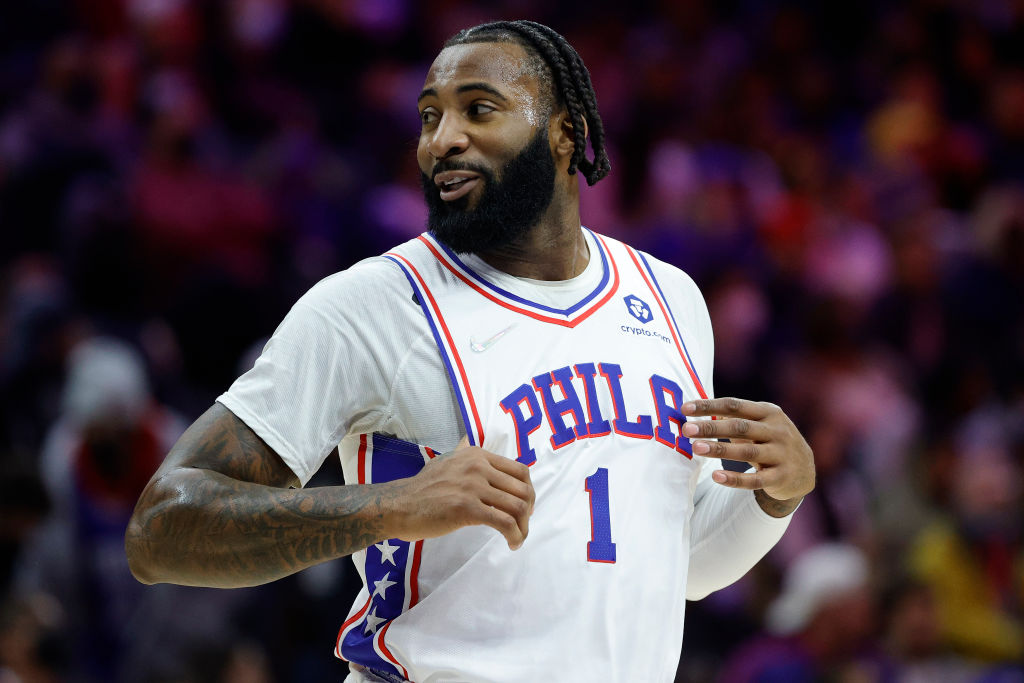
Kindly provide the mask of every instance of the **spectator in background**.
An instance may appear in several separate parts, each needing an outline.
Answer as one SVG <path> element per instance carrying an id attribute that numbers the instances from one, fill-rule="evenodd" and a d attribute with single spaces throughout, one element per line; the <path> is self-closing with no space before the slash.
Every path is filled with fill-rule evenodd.
<path id="1" fill-rule="evenodd" d="M 83 340 L 73 349 L 68 360 L 68 371 L 62 398 L 62 416 L 52 427 L 41 456 L 41 470 L 49 492 L 56 506 L 88 507 L 86 517 L 93 518 L 98 527 L 107 519 L 115 524 L 132 504 L 130 496 L 143 485 L 162 460 L 163 447 L 183 432 L 181 420 L 155 403 L 150 395 L 144 360 L 134 349 L 117 339 L 100 337 Z"/>
<path id="2" fill-rule="evenodd" d="M 963 660 L 952 655 L 943 645 L 941 627 L 935 599 L 930 588 L 917 580 L 901 578 L 894 581 L 881 595 L 883 647 L 889 660 L 887 678 L 898 683 L 967 683 L 976 679 L 978 671 Z"/>
<path id="3" fill-rule="evenodd" d="M 178 419 L 153 403 L 150 397 L 143 360 L 130 346 L 110 338 L 92 338 L 79 343 L 69 355 L 67 379 L 63 391 L 61 416 L 49 431 L 40 460 L 42 478 L 54 508 L 50 519 L 26 550 L 17 580 L 21 587 L 54 595 L 73 618 L 68 625 L 72 657 L 77 669 L 115 681 L 118 657 L 128 646 L 126 628 L 142 594 L 133 584 L 123 557 L 122 537 L 136 497 L 161 461 L 165 450 L 183 430 Z"/>
<path id="4" fill-rule="evenodd" d="M 973 429 L 963 429 L 950 478 L 950 514 L 936 519 L 919 534 L 910 551 L 909 561 L 912 572 L 931 590 L 935 600 L 943 638 L 957 653 L 981 662 L 1016 661 L 1024 657 L 1024 556 L 1022 489 L 1024 472 L 1003 441 L 984 437 L 1001 431 L 975 424 Z"/>
<path id="5" fill-rule="evenodd" d="M 854 546 L 835 543 L 818 545 L 799 556 L 786 574 L 782 593 L 769 608 L 767 618 L 768 632 L 739 647 L 723 670 L 719 683 L 809 683 L 822 680 L 880 680 L 883 663 L 875 650 L 877 644 L 872 640 L 877 624 L 867 558 Z"/>
<path id="6" fill-rule="evenodd" d="M 0 683 L 56 683 L 66 680 L 66 663 L 59 639 L 65 615 L 58 604 L 50 597 L 45 595 L 32 595 L 8 599 L 0 608 Z"/>
<path id="7" fill-rule="evenodd" d="M 99 337 L 80 342 L 69 355 L 67 379 L 62 393 L 62 413 L 47 437 L 39 465 L 54 512 L 25 547 L 15 577 L 17 593 L 54 596 L 68 616 L 64 634 L 72 672 L 97 681 L 135 681 L 152 672 L 172 672 L 183 665 L 184 653 L 197 642 L 217 643 L 231 634 L 226 615 L 235 598 L 194 591 L 147 592 L 130 576 L 123 548 L 124 531 L 138 495 L 184 428 L 179 418 L 151 397 L 143 358 L 131 347 L 117 339 Z"/>

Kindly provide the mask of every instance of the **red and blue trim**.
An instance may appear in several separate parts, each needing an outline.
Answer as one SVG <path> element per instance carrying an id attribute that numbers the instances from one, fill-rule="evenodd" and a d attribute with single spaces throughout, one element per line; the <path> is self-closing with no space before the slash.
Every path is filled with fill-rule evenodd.
<path id="1" fill-rule="evenodd" d="M 571 307 L 564 309 L 558 309 L 528 300 L 501 288 L 485 279 L 462 261 L 452 250 L 429 233 L 425 233 L 422 237 L 441 250 L 447 257 L 447 261 L 456 266 L 485 288 L 490 290 L 497 295 L 518 303 L 525 307 L 529 307 L 557 315 L 568 316 L 585 306 L 601 294 L 611 278 L 607 249 L 597 240 L 597 236 L 586 227 L 582 228 L 594 238 L 602 263 L 602 279 L 592 292 Z"/>
<path id="2" fill-rule="evenodd" d="M 557 309 L 522 298 L 491 283 L 474 271 L 429 233 L 424 233 L 418 238 L 447 270 L 476 292 L 493 302 L 507 309 L 543 322 L 574 328 L 592 315 L 612 297 L 618 289 L 620 281 L 617 265 L 603 238 L 588 230 L 593 237 L 602 261 L 603 275 L 597 287 L 579 302 L 566 309 Z"/>
<path id="3" fill-rule="evenodd" d="M 412 263 L 403 256 L 394 252 L 388 252 L 384 256 L 398 265 L 406 276 L 425 314 L 455 392 L 470 444 L 476 446 L 483 444 L 484 434 L 482 424 L 463 363 L 446 322 L 434 297 L 422 276 Z"/>
<path id="4" fill-rule="evenodd" d="M 397 539 L 387 539 L 360 552 L 364 571 L 366 602 L 343 623 L 339 631 L 335 651 L 336 657 L 354 662 L 373 670 L 409 680 L 408 672 L 387 645 L 385 636 L 393 620 L 416 605 L 420 598 L 418 576 L 422 562 L 423 541 L 408 542 Z M 357 454 L 357 481 L 362 484 L 390 481 L 415 475 L 437 452 L 431 448 L 379 434 L 362 434 Z"/>
<path id="5" fill-rule="evenodd" d="M 683 361 L 685 367 L 700 397 L 707 400 L 708 396 L 695 370 L 684 342 L 682 335 L 654 274 L 645 256 L 628 245 L 623 244 L 626 249 L 651 293 L 657 302 L 662 314 L 669 323 L 669 328 L 675 345 Z"/>

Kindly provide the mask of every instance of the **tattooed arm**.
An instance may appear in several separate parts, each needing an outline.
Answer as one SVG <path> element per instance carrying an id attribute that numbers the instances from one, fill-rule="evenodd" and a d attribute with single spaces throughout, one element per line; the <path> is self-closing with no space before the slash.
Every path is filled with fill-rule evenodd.
<path id="1" fill-rule="evenodd" d="M 281 458 L 239 419 L 223 406 L 216 403 L 183 434 L 141 495 L 126 533 L 126 547 L 132 572 L 143 583 L 168 582 L 226 587 L 262 584 L 317 563 L 353 552 L 385 537 L 385 516 L 380 497 L 380 487 L 350 487 L 343 491 L 327 489 L 288 489 L 300 483 Z"/>
<path id="2" fill-rule="evenodd" d="M 527 467 L 465 444 L 448 456 L 430 461 L 416 477 L 379 484 L 294 489 L 300 482 L 275 452 L 226 407 L 216 403 L 185 432 L 140 496 L 126 533 L 126 549 L 132 573 L 143 583 L 166 582 L 198 586 L 237 587 L 264 584 L 318 563 L 347 555 L 387 538 L 417 539 L 438 536 L 470 524 L 485 524 L 502 532 L 511 547 L 522 545 L 533 504 L 533 490 Z"/>

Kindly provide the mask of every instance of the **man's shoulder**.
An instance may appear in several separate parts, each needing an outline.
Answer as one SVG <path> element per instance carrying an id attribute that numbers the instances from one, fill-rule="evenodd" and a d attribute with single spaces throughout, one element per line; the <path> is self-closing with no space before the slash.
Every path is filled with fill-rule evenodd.
<path id="1" fill-rule="evenodd" d="M 379 285 L 383 285 L 393 280 L 403 279 L 400 270 L 393 261 L 382 255 L 377 255 L 360 260 L 346 268 L 325 277 L 312 287 L 310 291 L 317 289 L 333 289 L 350 286 L 354 284 L 369 283 Z"/>
<path id="2" fill-rule="evenodd" d="M 322 312 L 331 311 L 379 310 L 397 297 L 406 297 L 409 293 L 408 283 L 399 267 L 391 260 L 382 256 L 375 256 L 359 261 L 346 269 L 325 277 L 308 290 L 299 300 L 296 305 L 300 307 L 311 307 Z"/>
<path id="3" fill-rule="evenodd" d="M 365 258 L 340 271 L 326 277 L 312 287 L 309 292 L 318 294 L 322 292 L 330 294 L 349 291 L 354 288 L 362 288 L 367 289 L 382 288 L 385 293 L 394 289 L 404 291 L 407 287 L 407 279 L 399 263 L 400 259 L 419 261 L 423 256 L 428 254 L 428 248 L 418 236 L 406 242 L 395 246 L 380 255 Z"/>

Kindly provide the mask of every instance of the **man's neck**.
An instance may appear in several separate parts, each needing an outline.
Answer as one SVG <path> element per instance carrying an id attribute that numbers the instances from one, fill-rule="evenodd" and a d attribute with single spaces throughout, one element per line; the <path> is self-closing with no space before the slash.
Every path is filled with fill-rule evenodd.
<path id="1" fill-rule="evenodd" d="M 513 276 L 552 281 L 565 280 L 578 276 L 585 270 L 589 262 L 590 252 L 580 222 L 578 206 L 570 203 L 560 210 L 554 204 L 536 225 L 521 239 L 503 248 L 478 254 L 488 264 Z"/>

